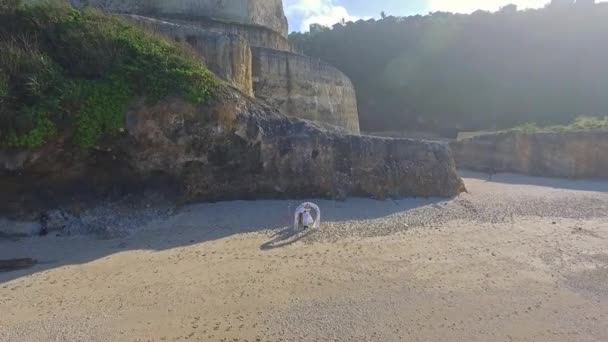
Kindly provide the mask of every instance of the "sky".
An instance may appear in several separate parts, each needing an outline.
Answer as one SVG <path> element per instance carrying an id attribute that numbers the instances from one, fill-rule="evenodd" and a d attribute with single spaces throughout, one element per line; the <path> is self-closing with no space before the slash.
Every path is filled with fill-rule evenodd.
<path id="1" fill-rule="evenodd" d="M 510 3 L 518 5 L 520 9 L 542 7 L 551 0 L 283 0 L 290 25 L 290 31 L 307 31 L 310 24 L 315 23 L 330 26 L 344 19 L 348 21 L 362 19 L 377 18 L 383 10 L 388 15 L 403 16 L 421 14 L 438 11 L 445 11 L 463 13 L 471 13 L 479 9 L 494 11 L 505 5 Z"/>

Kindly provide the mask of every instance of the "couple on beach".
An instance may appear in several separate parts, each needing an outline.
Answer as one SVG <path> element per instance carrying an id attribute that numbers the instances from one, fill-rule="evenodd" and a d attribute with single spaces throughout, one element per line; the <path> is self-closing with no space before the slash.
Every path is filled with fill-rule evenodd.
<path id="1" fill-rule="evenodd" d="M 313 203 L 308 202 L 304 203 L 297 208 L 295 212 L 294 229 L 300 229 L 302 226 L 304 229 L 313 228 L 318 228 L 319 226 L 321 214 L 319 207 Z M 314 211 L 316 218 L 314 218 L 310 211 Z"/>

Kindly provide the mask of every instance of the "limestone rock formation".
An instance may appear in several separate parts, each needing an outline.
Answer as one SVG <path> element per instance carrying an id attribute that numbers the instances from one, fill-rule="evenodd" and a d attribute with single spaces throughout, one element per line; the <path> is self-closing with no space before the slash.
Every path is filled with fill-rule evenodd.
<path id="1" fill-rule="evenodd" d="M 189 43 L 205 60 L 206 66 L 219 77 L 249 96 L 254 96 L 252 84 L 252 60 L 251 49 L 247 40 L 240 35 L 204 29 L 198 26 L 185 24 L 180 24 L 134 15 L 128 15 L 129 19 L 151 30 L 171 37 L 176 40 Z"/>
<path id="2" fill-rule="evenodd" d="M 211 20 L 263 27 L 287 37 L 288 29 L 288 23 L 283 11 L 282 0 L 70 0 L 75 7 L 90 6 L 100 8 L 112 12 L 130 14 L 139 14 L 147 16 L 160 18 L 171 17 L 186 19 L 194 22 L 202 20 Z"/>
<path id="3" fill-rule="evenodd" d="M 333 124 L 347 129 L 352 132 L 360 132 L 355 91 L 351 81 L 342 73 L 324 62 L 309 57 L 287 52 L 263 48 L 253 48 L 253 86 L 256 96 L 284 113 L 297 113 L 300 118 Z"/>
<path id="4" fill-rule="evenodd" d="M 519 132 L 507 132 L 491 134 L 486 134 L 458 141 L 452 143 L 451 148 L 459 168 L 492 173 L 508 172 L 539 176 L 575 178 L 608 178 L 608 131 L 598 131 L 558 132 L 523 133 Z"/>
<path id="5" fill-rule="evenodd" d="M 381 198 L 396 196 L 453 196 L 463 191 L 463 184 L 457 173 L 448 146 L 440 143 L 352 135 L 333 126 L 287 117 L 262 104 L 231 89 L 222 87 L 211 104 L 195 107 L 179 99 L 170 99 L 153 106 L 138 104 L 127 114 L 127 129 L 123 135 L 99 144 L 95 151 L 87 153 L 59 141 L 40 150 L 0 153 L 0 180 L 2 209 L 8 211 L 57 206 L 73 200 L 83 204 L 88 193 L 97 201 L 105 195 L 116 193 L 130 194 L 148 189 L 176 195 L 185 200 L 216 200 L 273 197 L 277 198 L 318 197 L 343 198 L 350 195 L 370 196 Z"/>
<path id="6" fill-rule="evenodd" d="M 281 0 L 86 0 L 71 0 L 75 6 L 89 5 L 125 15 L 129 19 L 153 29 L 176 40 L 189 42 L 203 56 L 210 69 L 229 83 L 248 95 L 257 97 L 278 108 L 283 114 L 332 124 L 345 128 L 354 133 L 359 133 L 359 121 L 355 90 L 348 77 L 334 67 L 315 59 L 293 53 L 287 38 L 287 25 Z"/>

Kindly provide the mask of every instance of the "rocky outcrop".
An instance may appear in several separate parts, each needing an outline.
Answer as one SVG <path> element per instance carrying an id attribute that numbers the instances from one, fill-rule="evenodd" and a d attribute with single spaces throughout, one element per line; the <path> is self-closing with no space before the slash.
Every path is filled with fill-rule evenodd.
<path id="1" fill-rule="evenodd" d="M 212 20 L 201 20 L 193 22 L 176 18 L 167 19 L 174 23 L 185 25 L 193 25 L 205 29 L 243 37 L 250 46 L 261 47 L 283 51 L 291 51 L 292 48 L 287 38 L 267 28 L 259 26 L 252 26 L 230 22 L 224 22 Z"/>
<path id="2" fill-rule="evenodd" d="M 333 124 L 345 128 L 354 133 L 359 133 L 359 122 L 355 90 L 350 80 L 342 72 L 322 61 L 305 56 L 286 52 L 262 48 L 253 48 L 253 86 L 256 97 L 265 101 L 285 114 L 311 120 Z"/>
<path id="3" fill-rule="evenodd" d="M 282 0 L 69 0 L 76 7 L 90 6 L 100 8 L 110 12 L 129 14 L 136 14 L 158 18 L 165 18 L 170 17 L 186 19 L 192 22 L 211 19 L 216 21 L 231 22 L 254 26 L 264 27 L 277 33 L 286 38 L 288 31 L 288 23 L 283 11 Z"/>
<path id="4" fill-rule="evenodd" d="M 191 46 L 202 56 L 207 67 L 218 76 L 247 95 L 253 96 L 252 67 L 252 60 L 251 49 L 246 39 L 237 34 L 232 34 L 202 28 L 198 26 L 168 22 L 151 18 L 134 15 L 127 15 L 126 18 L 152 31 L 160 33 L 179 42 L 186 42 Z"/>
<path id="5" fill-rule="evenodd" d="M 263 100 L 286 115 L 327 123 L 345 128 L 354 133 L 360 133 L 355 89 L 349 79 L 341 72 L 330 65 L 317 59 L 284 51 L 248 45 L 256 39 L 244 38 L 237 25 L 222 24 L 222 31 L 182 22 L 170 22 L 134 15 L 127 15 L 129 19 L 152 30 L 168 36 L 175 40 L 189 43 L 203 56 L 209 68 L 220 77 L 246 94 Z M 288 44 L 278 48 L 288 48 Z M 245 32 L 252 32 L 248 28 Z"/>
<path id="6" fill-rule="evenodd" d="M 2 151 L 0 166 L 0 179 L 2 210 L 14 213 L 29 208 L 52 207 L 68 202 L 86 203 L 87 194 L 96 201 L 112 194 L 124 195 L 149 190 L 175 195 L 187 201 L 277 197 L 281 198 L 326 197 L 343 198 L 350 195 L 370 196 L 380 198 L 399 196 L 454 196 L 463 190 L 463 184 L 457 173 L 449 149 L 446 144 L 353 135 L 333 127 L 281 115 L 269 107 L 228 88 L 222 88 L 211 104 L 196 108 L 179 99 L 170 99 L 153 106 L 138 104 L 128 113 L 125 133 L 99 145 L 93 152 L 87 153 L 70 147 L 61 140 L 36 151 Z"/>
<path id="7" fill-rule="evenodd" d="M 506 172 L 518 173 L 537 176 L 546 176 L 576 178 L 608 178 L 608 131 L 581 131 L 577 132 L 543 132 L 537 133 L 507 132 L 481 135 L 451 143 L 451 147 L 459 168 L 491 173 Z"/>
<path id="8" fill-rule="evenodd" d="M 287 25 L 280 0 L 172 0 L 168 1 L 150 0 L 71 0 L 74 5 L 81 6 L 86 4 L 124 15 L 131 20 L 177 40 L 189 42 L 204 58 L 209 68 L 220 77 L 246 94 L 263 100 L 280 110 L 283 114 L 327 123 L 348 129 L 351 133 L 360 133 L 355 89 L 348 77 L 333 67 L 316 59 L 293 53 L 287 38 Z"/>

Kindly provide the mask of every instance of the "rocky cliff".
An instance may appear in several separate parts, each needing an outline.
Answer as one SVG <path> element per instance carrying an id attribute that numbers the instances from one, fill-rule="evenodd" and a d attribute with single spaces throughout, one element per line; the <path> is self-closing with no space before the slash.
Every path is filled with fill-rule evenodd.
<path id="1" fill-rule="evenodd" d="M 274 31 L 260 26 L 253 26 L 230 22 L 224 22 L 213 20 L 199 20 L 195 22 L 176 18 L 167 19 L 175 24 L 192 25 L 205 29 L 243 37 L 250 46 L 261 47 L 283 51 L 291 51 L 292 49 L 288 39 Z"/>
<path id="2" fill-rule="evenodd" d="M 136 14 L 160 18 L 171 17 L 185 19 L 194 22 L 211 19 L 218 21 L 231 22 L 254 26 L 265 27 L 281 35 L 286 38 L 288 31 L 288 23 L 283 11 L 282 0 L 70 0 L 73 5 L 77 7 L 90 6 L 100 8 L 110 12 L 129 14 Z"/>
<path id="3" fill-rule="evenodd" d="M 577 178 L 608 178 L 608 131 L 579 131 L 577 132 L 548 132 L 534 133 L 508 132 L 482 135 L 458 141 L 452 143 L 451 148 L 459 168 L 492 173 L 503 172 L 509 172 L 540 176 L 547 176 Z"/>
<path id="4" fill-rule="evenodd" d="M 253 48 L 253 86 L 256 97 L 260 98 L 287 115 L 295 116 L 311 120 L 324 122 L 343 127 L 352 132 L 359 132 L 359 122 L 355 90 L 350 80 L 338 70 L 322 61 L 305 56 L 287 52 L 261 48 Z"/>
<path id="5" fill-rule="evenodd" d="M 316 59 L 293 53 L 287 38 L 287 25 L 280 0 L 174 0 L 170 1 L 148 0 L 88 0 L 72 0 L 73 4 L 80 6 L 87 4 L 112 12 L 124 14 L 127 18 L 179 41 L 187 41 L 203 56 L 210 69 L 223 79 L 248 95 L 260 98 L 287 115 L 333 124 L 347 129 L 353 133 L 360 133 L 355 89 L 347 76 L 333 67 Z"/>
<path id="6" fill-rule="evenodd" d="M 334 127 L 284 116 L 264 105 L 228 88 L 221 88 L 210 104 L 195 107 L 177 98 L 166 100 L 156 105 L 136 104 L 128 114 L 125 134 L 99 144 L 94 151 L 87 153 L 67 145 L 61 140 L 37 150 L 0 152 L 0 179 L 2 210 L 13 215 L 26 210 L 61 206 L 65 202 L 85 202 L 87 195 L 97 200 L 111 194 L 129 194 L 150 190 L 176 195 L 185 200 L 213 200 L 276 197 L 290 198 L 305 197 L 326 197 L 343 198 L 350 195 L 371 196 L 381 198 L 396 196 L 454 196 L 463 190 L 463 184 L 457 173 L 448 146 L 438 143 L 351 135 Z"/>
<path id="7" fill-rule="evenodd" d="M 16 61 L 21 67 L 12 67 L 9 74 L 0 74 L 4 92 L 0 99 L 0 237 L 58 230 L 62 232 L 97 232 L 109 236 L 145 225 L 151 219 L 167 216 L 178 203 L 185 201 L 236 199 L 320 197 L 344 198 L 353 195 L 383 198 L 397 196 L 454 196 L 464 189 L 448 147 L 444 144 L 361 136 L 334 125 L 287 116 L 265 102 L 247 95 L 248 70 L 239 68 L 241 62 L 254 58 L 247 52 L 254 51 L 241 36 L 148 18 L 123 15 L 167 34 L 176 40 L 189 42 L 200 54 L 162 39 L 122 20 L 94 11 L 77 11 L 69 7 L 48 5 L 24 6 L 17 11 L 0 11 L 0 31 L 15 42 L 24 37 L 38 37 L 40 50 L 33 54 L 30 45 L 1 49 L 0 71 L 7 71 L 6 63 Z M 335 87 L 348 86 L 347 79 L 341 84 L 332 84 L 331 77 L 338 77 L 329 67 L 286 52 L 268 51 L 268 78 L 275 73 L 286 79 L 287 88 L 304 87 L 300 80 Z M 200 63 L 203 58 L 215 70 L 242 90 L 223 84 Z M 43 89 L 35 89 L 36 97 L 21 90 L 28 88 L 32 79 L 49 81 Z M 296 102 L 298 92 L 314 98 L 314 93 L 299 90 L 285 95 Z M 45 64 L 38 73 L 31 74 L 30 65 Z M 274 63 L 285 63 L 289 68 L 272 70 Z M 340 96 L 325 89 L 321 96 Z M 158 204 L 149 205 L 152 197 Z M 49 78 L 48 69 L 55 71 Z"/>
<path id="8" fill-rule="evenodd" d="M 185 42 L 192 46 L 203 59 L 206 66 L 218 76 L 247 95 L 254 96 L 252 78 L 252 52 L 247 40 L 240 35 L 225 32 L 206 29 L 197 26 L 184 23 L 179 24 L 135 15 L 127 15 L 126 18 L 144 27 L 148 30 L 160 33 L 178 42 Z"/>

